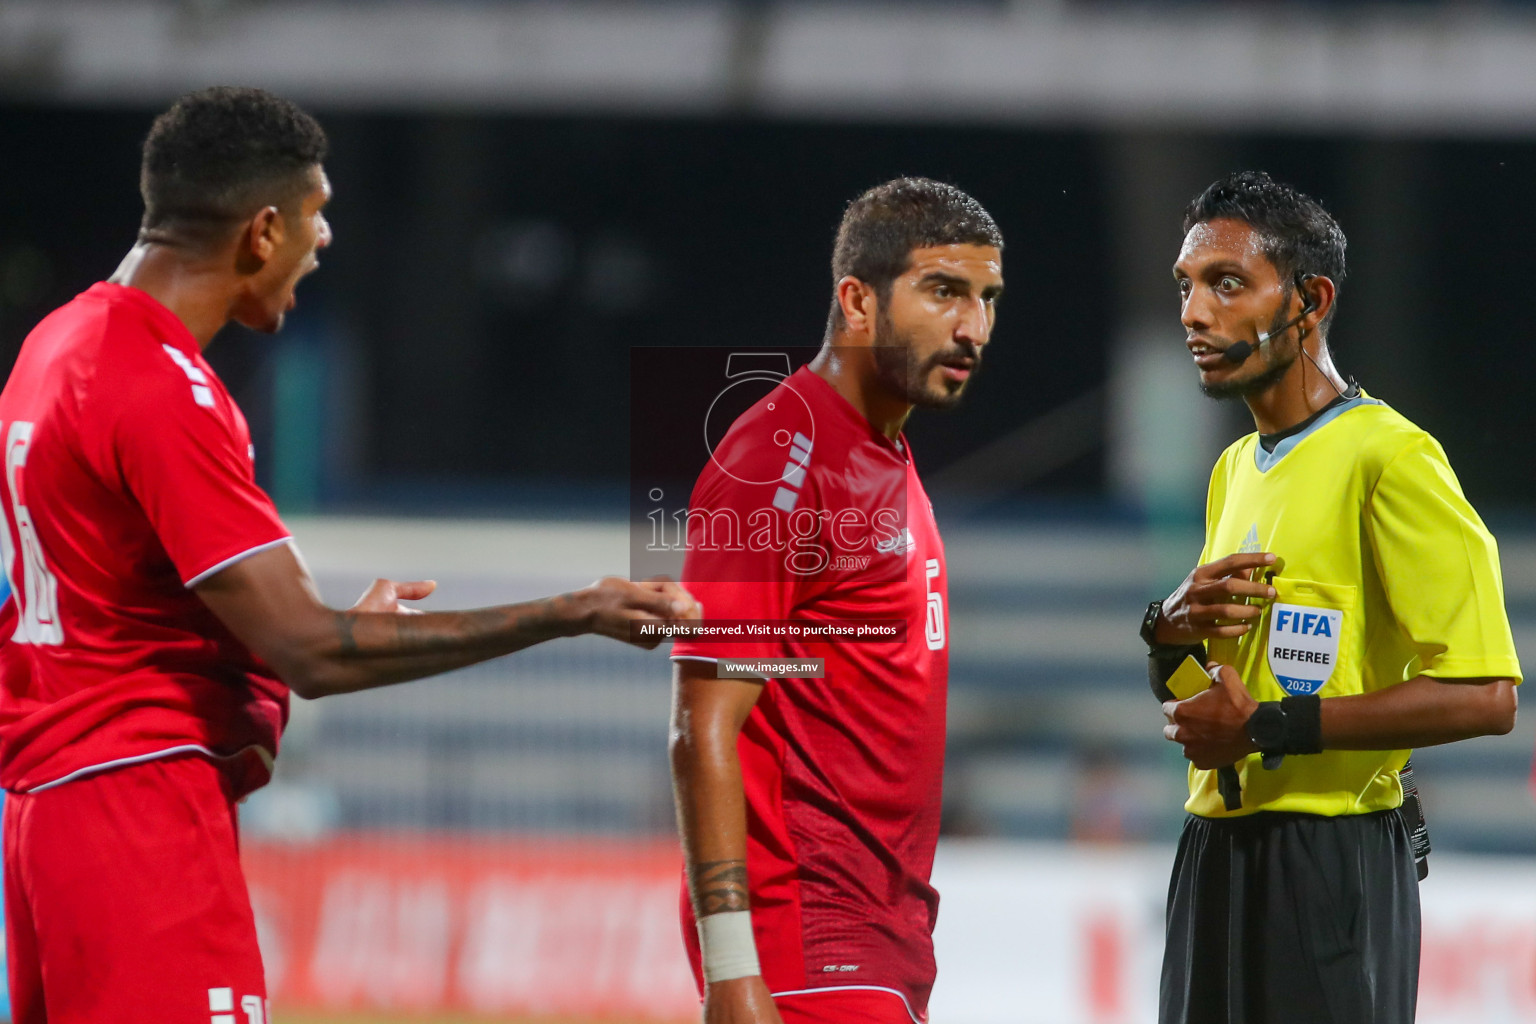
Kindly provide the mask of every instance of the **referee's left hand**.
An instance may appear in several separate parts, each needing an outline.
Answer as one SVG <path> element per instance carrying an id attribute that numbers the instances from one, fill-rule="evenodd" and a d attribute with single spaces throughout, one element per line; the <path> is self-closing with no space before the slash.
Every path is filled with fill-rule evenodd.
<path id="1" fill-rule="evenodd" d="M 1232 667 L 1211 662 L 1206 667 L 1213 681 L 1208 689 L 1187 700 L 1165 702 L 1162 706 L 1167 723 L 1164 728 L 1165 739 L 1182 744 L 1184 754 L 1198 769 L 1211 770 L 1232 764 L 1258 749 L 1247 736 L 1246 723 L 1258 704 L 1246 689 L 1237 673 Z"/>

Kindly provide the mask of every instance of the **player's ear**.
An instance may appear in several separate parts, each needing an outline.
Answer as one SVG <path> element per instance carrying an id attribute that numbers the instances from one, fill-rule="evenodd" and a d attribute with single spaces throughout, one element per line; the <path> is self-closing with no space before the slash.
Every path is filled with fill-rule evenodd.
<path id="1" fill-rule="evenodd" d="M 248 223 L 242 256 L 248 256 L 262 264 L 270 260 L 280 246 L 284 238 L 285 230 L 282 215 L 276 206 L 267 206 L 260 209 Z"/>
<path id="2" fill-rule="evenodd" d="M 836 297 L 850 333 L 873 333 L 878 311 L 878 299 L 873 288 L 860 279 L 846 274 L 836 284 Z"/>

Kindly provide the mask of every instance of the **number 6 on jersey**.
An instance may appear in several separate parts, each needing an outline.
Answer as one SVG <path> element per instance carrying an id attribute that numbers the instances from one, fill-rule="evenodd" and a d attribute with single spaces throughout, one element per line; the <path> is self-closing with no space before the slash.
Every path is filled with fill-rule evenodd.
<path id="1" fill-rule="evenodd" d="M 14 642 L 56 645 L 63 643 L 62 628 L 58 620 L 56 579 L 47 567 L 25 498 L 23 478 L 34 425 L 28 422 L 15 421 L 10 424 L 5 443 L 5 478 L 14 517 L 22 571 L 19 581 L 16 572 L 17 556 L 3 507 L 0 502 L 0 556 L 18 608 L 18 624 L 13 638 Z"/>
<path id="2" fill-rule="evenodd" d="M 944 648 L 946 640 L 943 597 L 941 593 L 933 591 L 930 587 L 927 592 L 925 634 L 928 650 L 939 650 Z M 939 558 L 926 559 L 926 579 L 929 584 L 940 575 L 941 569 Z"/>

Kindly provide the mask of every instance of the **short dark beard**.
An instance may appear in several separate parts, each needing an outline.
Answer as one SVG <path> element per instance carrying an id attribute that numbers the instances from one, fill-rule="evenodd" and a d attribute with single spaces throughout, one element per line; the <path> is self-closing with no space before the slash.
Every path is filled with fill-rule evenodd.
<path id="1" fill-rule="evenodd" d="M 920 360 L 908 336 L 896 330 L 886 309 L 882 307 L 877 313 L 873 355 L 877 375 L 889 390 L 913 406 L 935 409 L 951 409 L 959 403 L 963 394 L 963 383 L 947 393 L 936 394 L 925 389 L 924 384 L 933 370 L 950 352 L 942 350 L 926 360 Z M 979 370 L 980 362 L 978 357 L 972 367 L 971 378 Z"/>
<path id="2" fill-rule="evenodd" d="M 1290 353 L 1289 359 L 1278 360 L 1274 343 L 1276 333 L 1288 319 L 1285 314 L 1289 307 L 1290 292 L 1287 291 L 1285 300 L 1268 328 L 1271 339 L 1268 349 L 1272 363 L 1256 376 L 1245 378 L 1235 378 L 1217 382 L 1200 381 L 1200 388 L 1205 396 L 1217 400 L 1247 397 L 1263 393 L 1283 378 L 1299 355 L 1300 339 L 1298 339 L 1297 350 Z M 1262 358 L 1266 346 L 1260 345 L 1255 348 Z"/>

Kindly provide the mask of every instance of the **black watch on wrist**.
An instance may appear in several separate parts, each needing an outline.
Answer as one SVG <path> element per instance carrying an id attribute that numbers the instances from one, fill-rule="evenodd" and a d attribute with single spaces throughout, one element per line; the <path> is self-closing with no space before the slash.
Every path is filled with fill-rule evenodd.
<path id="1" fill-rule="evenodd" d="M 1244 726 L 1249 739 L 1258 747 L 1261 754 L 1263 768 L 1271 770 L 1277 768 L 1283 761 L 1287 735 L 1287 716 L 1280 702 L 1276 701 L 1260 702 Z"/>
<path id="2" fill-rule="evenodd" d="M 1161 616 L 1163 600 L 1155 600 L 1150 602 L 1144 615 L 1140 628 L 1140 636 L 1149 648 L 1156 648 L 1166 646 L 1158 643 L 1155 637 L 1156 624 Z"/>

